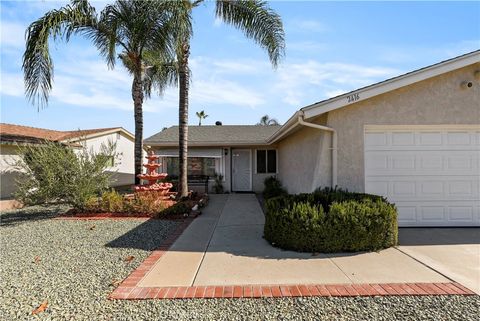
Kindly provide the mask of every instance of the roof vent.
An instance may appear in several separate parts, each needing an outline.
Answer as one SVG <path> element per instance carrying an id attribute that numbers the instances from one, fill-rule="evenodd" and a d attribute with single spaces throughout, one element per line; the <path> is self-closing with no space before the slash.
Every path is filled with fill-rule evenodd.
<path id="1" fill-rule="evenodd" d="M 222 122 L 220 121 L 216 121 L 215 124 L 217 126 L 222 126 Z"/>

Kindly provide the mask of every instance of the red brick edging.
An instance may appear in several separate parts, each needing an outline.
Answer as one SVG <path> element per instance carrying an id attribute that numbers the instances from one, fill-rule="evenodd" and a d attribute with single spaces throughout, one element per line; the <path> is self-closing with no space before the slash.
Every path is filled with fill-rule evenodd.
<path id="1" fill-rule="evenodd" d="M 476 294 L 460 284 L 455 282 L 441 283 L 399 283 L 377 284 L 337 284 L 315 285 L 310 284 L 294 285 L 258 285 L 212 286 L 168 287 L 139 287 L 138 284 L 176 240 L 194 219 L 187 217 L 164 242 L 160 247 L 156 250 L 109 295 L 109 299 L 125 299 L 129 300 L 150 299 L 230 298 L 255 298 L 278 297 L 306 297 L 319 296 L 326 297 L 371 296 L 427 295 L 473 295 Z"/>
<path id="2" fill-rule="evenodd" d="M 253 285 L 231 286 L 202 286 L 180 287 L 139 287 L 135 286 L 137 281 L 131 278 L 131 283 L 127 280 L 127 284 L 122 284 L 108 297 L 111 299 L 125 299 L 129 300 L 152 299 L 188 299 L 195 298 L 199 299 L 216 298 L 257 298 L 280 297 L 337 297 L 370 296 L 435 295 L 474 295 L 475 293 L 455 282 L 443 283 L 411 283 L 367 284 L 354 284 L 298 285 Z"/>

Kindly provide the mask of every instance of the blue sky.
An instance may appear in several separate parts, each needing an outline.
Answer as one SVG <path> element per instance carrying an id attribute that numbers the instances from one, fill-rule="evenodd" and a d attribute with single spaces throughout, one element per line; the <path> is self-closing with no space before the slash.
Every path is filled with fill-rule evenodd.
<path id="1" fill-rule="evenodd" d="M 213 124 L 217 119 L 226 124 L 255 124 L 264 113 L 284 123 L 298 108 L 330 97 L 480 48 L 480 2 L 323 2 L 273 1 L 270 5 L 282 16 L 286 33 L 286 57 L 276 71 L 271 68 L 266 54 L 240 32 L 215 20 L 213 3 L 209 2 L 196 9 L 191 56 L 192 81 L 190 100 L 190 124 L 197 124 L 196 111 L 204 110 L 209 116 L 204 123 Z M 55 66 L 55 83 L 48 108 L 39 111 L 25 99 L 21 66 L 21 59 L 24 47 L 24 32 L 27 25 L 50 9 L 59 7 L 67 1 L 5 1 L 1 0 L 1 121 L 5 122 L 53 129 L 66 130 L 121 126 L 133 132 L 134 127 L 132 101 L 130 93 L 131 79 L 119 63 L 114 71 L 108 69 L 91 44 L 83 38 L 73 38 L 68 44 L 60 43 L 52 44 L 51 49 Z M 170 88 L 163 97 L 153 96 L 144 106 L 144 133 L 145 137 L 178 123 L 178 89 Z M 98 8 L 103 8 L 105 2 L 91 2 Z"/>

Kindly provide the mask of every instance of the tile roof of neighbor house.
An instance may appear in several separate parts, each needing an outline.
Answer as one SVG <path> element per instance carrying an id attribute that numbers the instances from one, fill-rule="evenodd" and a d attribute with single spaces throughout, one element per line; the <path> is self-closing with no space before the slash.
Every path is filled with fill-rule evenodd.
<path id="1" fill-rule="evenodd" d="M 205 125 L 201 126 L 188 126 L 188 137 L 189 145 L 195 146 L 243 145 L 253 145 L 257 144 L 262 145 L 266 144 L 268 138 L 274 134 L 281 126 L 279 125 L 264 126 L 256 125 L 222 125 L 218 126 L 214 125 L 209 126 Z M 172 126 L 144 140 L 144 144 L 158 146 L 174 146 L 178 145 L 178 126 Z"/>
<path id="2" fill-rule="evenodd" d="M 44 140 L 59 142 L 71 139 L 80 138 L 89 135 L 109 131 L 116 129 L 121 129 L 121 127 L 105 128 L 91 129 L 85 130 L 63 131 L 52 130 L 32 127 L 12 124 L 0 123 L 0 141 L 7 142 L 13 142 L 17 141 L 22 142 L 38 142 Z"/>

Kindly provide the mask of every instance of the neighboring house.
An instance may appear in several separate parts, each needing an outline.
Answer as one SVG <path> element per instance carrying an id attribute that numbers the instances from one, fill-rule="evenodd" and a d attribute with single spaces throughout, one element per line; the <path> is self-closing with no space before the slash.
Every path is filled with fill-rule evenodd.
<path id="1" fill-rule="evenodd" d="M 98 152 L 102 144 L 106 144 L 110 141 L 116 144 L 117 159 L 111 161 L 113 166 L 107 170 L 114 172 L 113 177 L 112 186 L 118 186 L 134 184 L 134 136 L 123 128 L 106 128 L 82 130 L 64 131 L 59 131 L 16 125 L 0 123 L 0 168 L 1 178 L 0 195 L 1 199 L 10 198 L 15 190 L 15 181 L 18 176 L 12 165 L 21 157 L 18 155 L 20 146 L 26 144 L 40 144 L 46 140 L 56 142 L 68 144 L 79 149 L 83 146 L 90 150 Z"/>
<path id="2" fill-rule="evenodd" d="M 290 193 L 310 192 L 318 187 L 335 186 L 353 191 L 384 195 L 398 207 L 400 226 L 480 226 L 480 51 L 476 51 L 299 109 L 282 127 L 258 126 L 189 126 L 190 157 L 215 159 L 215 170 L 225 174 L 225 189 L 233 191 L 261 191 L 261 179 L 275 173 Z M 173 170 L 168 167 L 169 157 L 176 157 L 178 128 L 173 127 L 146 139 L 144 144 L 149 145 L 167 160 L 167 172 Z M 209 154 L 201 154 L 204 149 Z"/>

